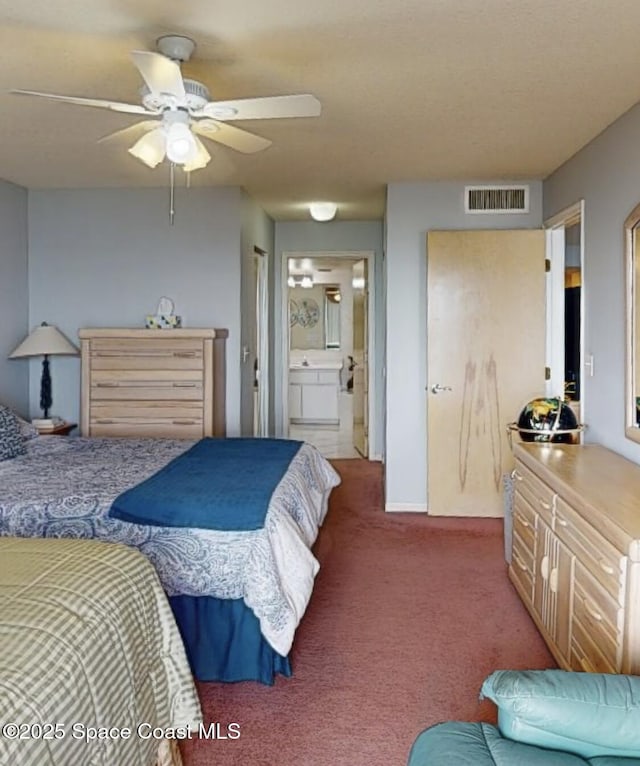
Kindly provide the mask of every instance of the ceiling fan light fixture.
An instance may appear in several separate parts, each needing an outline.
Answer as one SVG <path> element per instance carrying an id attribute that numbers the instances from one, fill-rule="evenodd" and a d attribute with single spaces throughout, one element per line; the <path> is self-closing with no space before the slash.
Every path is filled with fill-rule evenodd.
<path id="1" fill-rule="evenodd" d="M 195 161 L 199 153 L 195 138 L 188 125 L 181 122 L 174 122 L 168 127 L 166 135 L 166 154 L 168 159 L 172 162 L 178 164 L 189 164 Z"/>
<path id="2" fill-rule="evenodd" d="M 165 136 L 163 128 L 156 128 L 143 136 L 128 150 L 131 155 L 138 159 L 151 168 L 155 168 L 165 158 Z"/>
<path id="3" fill-rule="evenodd" d="M 309 211 L 312 218 L 317 221 L 324 222 L 332 220 L 335 216 L 337 212 L 337 204 L 330 202 L 317 202 L 309 204 Z"/>
<path id="4" fill-rule="evenodd" d="M 205 167 L 211 159 L 211 157 L 204 145 L 195 134 L 193 137 L 197 148 L 197 152 L 195 158 L 191 161 L 184 163 L 183 168 L 184 172 L 191 172 Z"/>

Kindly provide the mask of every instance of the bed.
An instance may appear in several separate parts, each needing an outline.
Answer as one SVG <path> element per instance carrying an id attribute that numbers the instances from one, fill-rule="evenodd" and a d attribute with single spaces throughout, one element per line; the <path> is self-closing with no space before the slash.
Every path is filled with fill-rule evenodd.
<path id="1" fill-rule="evenodd" d="M 329 493 L 339 482 L 338 474 L 313 446 L 302 443 L 273 494 L 263 526 L 259 529 L 228 531 L 135 524 L 108 516 L 115 497 L 154 474 L 193 446 L 193 442 L 167 439 L 69 438 L 42 436 L 24 441 L 24 453 L 0 462 L 0 536 L 92 538 L 134 545 L 152 561 L 170 601 L 183 638 L 194 675 L 197 679 L 227 681 L 255 680 L 271 684 L 277 674 L 292 675 L 289 655 L 296 629 L 309 601 L 319 564 L 310 550 L 327 510 Z"/>
<path id="2" fill-rule="evenodd" d="M 144 556 L 131 547 L 94 541 L 2 538 L 0 548 L 0 763 L 30 766 L 66 766 L 70 764 L 124 764 L 131 766 L 175 766 L 180 763 L 177 740 L 197 735 L 202 718 L 197 695 L 179 632 L 154 568 Z M 109 730 L 108 736 L 97 735 Z"/>

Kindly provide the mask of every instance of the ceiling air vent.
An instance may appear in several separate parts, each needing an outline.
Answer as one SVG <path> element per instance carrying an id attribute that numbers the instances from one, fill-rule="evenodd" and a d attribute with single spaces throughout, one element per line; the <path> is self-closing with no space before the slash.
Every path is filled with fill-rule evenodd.
<path id="1" fill-rule="evenodd" d="M 474 214 L 529 213 L 529 186 L 524 185 L 520 186 L 465 186 L 465 213 Z"/>

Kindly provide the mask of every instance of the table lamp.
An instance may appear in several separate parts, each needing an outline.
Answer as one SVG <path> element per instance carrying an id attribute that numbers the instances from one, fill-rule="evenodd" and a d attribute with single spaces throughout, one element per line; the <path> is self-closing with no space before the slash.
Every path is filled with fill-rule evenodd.
<path id="1" fill-rule="evenodd" d="M 78 355 L 79 351 L 58 328 L 45 322 L 36 328 L 14 349 L 8 358 L 18 358 L 38 356 L 43 356 L 40 396 L 40 406 L 44 413 L 44 419 L 47 420 L 52 403 L 52 388 L 48 357 L 52 355 Z M 44 421 L 39 421 L 40 425 L 44 425 Z"/>

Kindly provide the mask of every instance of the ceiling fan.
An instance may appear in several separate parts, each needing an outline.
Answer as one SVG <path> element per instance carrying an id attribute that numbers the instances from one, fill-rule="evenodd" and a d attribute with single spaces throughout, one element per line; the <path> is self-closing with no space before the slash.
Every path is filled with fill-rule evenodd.
<path id="1" fill-rule="evenodd" d="M 167 35 L 157 39 L 158 52 L 144 51 L 132 51 L 131 56 L 144 81 L 141 91 L 141 105 L 15 89 L 11 93 L 43 97 L 78 105 L 102 108 L 125 113 L 143 115 L 149 118 L 105 137 L 123 136 L 143 132 L 142 136 L 127 151 L 153 169 L 166 158 L 189 172 L 205 167 L 211 158 L 199 136 L 221 144 L 243 153 L 254 153 L 267 148 L 272 141 L 226 123 L 230 120 L 246 120 L 319 116 L 321 109 L 320 102 L 311 94 L 288 95 L 219 101 L 211 101 L 209 91 L 203 83 L 182 77 L 180 64 L 189 60 L 195 49 L 195 42 L 188 37 L 177 35 Z"/>

